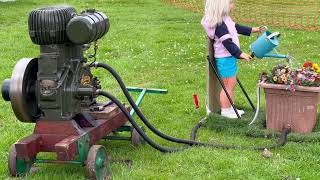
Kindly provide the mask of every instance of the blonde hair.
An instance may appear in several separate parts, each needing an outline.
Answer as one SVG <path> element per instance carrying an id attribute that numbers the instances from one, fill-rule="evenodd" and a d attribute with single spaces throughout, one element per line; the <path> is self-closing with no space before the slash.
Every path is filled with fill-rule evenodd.
<path id="1" fill-rule="evenodd" d="M 222 23 L 224 17 L 229 15 L 230 13 L 230 4 L 234 1 L 232 0 L 206 0 L 205 7 L 204 19 L 208 22 L 210 27 L 214 27 Z"/>

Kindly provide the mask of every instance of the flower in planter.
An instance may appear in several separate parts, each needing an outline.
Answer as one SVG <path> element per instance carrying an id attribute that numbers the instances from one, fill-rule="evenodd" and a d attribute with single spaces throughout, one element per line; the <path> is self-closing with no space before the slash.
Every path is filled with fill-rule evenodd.
<path id="1" fill-rule="evenodd" d="M 285 66 L 281 64 L 279 64 L 272 69 L 271 73 L 266 75 L 266 81 L 270 83 L 281 84 L 287 84 L 289 75 L 291 71 L 291 69 L 287 66 Z"/>
<path id="2" fill-rule="evenodd" d="M 310 67 L 310 69 L 313 65 L 314 64 L 310 61 L 306 61 L 303 65 L 304 68 Z"/>
<path id="3" fill-rule="evenodd" d="M 320 69 L 318 64 L 313 64 L 312 69 L 319 74 L 320 74 Z"/>
<path id="4" fill-rule="evenodd" d="M 307 69 L 299 69 L 291 72 L 290 79 L 291 83 L 295 85 L 306 86 L 316 86 L 316 87 L 320 86 L 320 75 L 316 72 L 313 70 L 309 68 L 305 68 Z"/>
<path id="5" fill-rule="evenodd" d="M 265 89 L 266 115 L 266 127 L 269 129 L 280 131 L 284 128 L 290 125 L 292 132 L 311 133 L 317 121 L 317 114 L 320 89 L 320 82 L 319 65 L 311 62 L 312 61 L 306 61 L 301 68 L 292 68 L 282 65 L 277 65 L 268 73 L 262 73 L 262 81 L 259 86 Z M 296 94 L 292 92 L 297 91 Z M 273 85 L 278 84 L 280 85 Z"/>
<path id="6" fill-rule="evenodd" d="M 311 61 L 307 61 L 303 64 L 303 68 L 310 68 L 317 73 L 320 74 L 320 68 L 318 64 L 316 63 L 312 63 Z"/>
<path id="7" fill-rule="evenodd" d="M 305 86 L 320 87 L 320 69 L 319 65 L 310 61 L 306 61 L 301 69 L 291 69 L 290 67 L 280 64 L 274 67 L 271 71 L 271 72 L 264 75 L 264 81 L 269 83 L 276 84 L 282 84 L 289 85 L 291 91 L 294 91 L 296 85 L 303 86 Z"/>

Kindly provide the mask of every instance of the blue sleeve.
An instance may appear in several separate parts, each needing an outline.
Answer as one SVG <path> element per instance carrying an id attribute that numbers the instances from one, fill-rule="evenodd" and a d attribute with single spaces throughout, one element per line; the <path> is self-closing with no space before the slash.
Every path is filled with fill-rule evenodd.
<path id="1" fill-rule="evenodd" d="M 216 29 L 215 34 L 218 38 L 222 40 L 222 43 L 224 46 L 228 51 L 231 55 L 239 59 L 242 52 L 239 48 L 232 40 L 231 36 L 229 34 L 228 28 L 224 22 L 222 22 L 222 24 L 217 26 Z"/>
<path id="2" fill-rule="evenodd" d="M 239 34 L 240 34 L 244 35 L 249 36 L 251 35 L 252 29 L 251 27 L 244 26 L 237 24 L 235 26 L 238 33 Z"/>

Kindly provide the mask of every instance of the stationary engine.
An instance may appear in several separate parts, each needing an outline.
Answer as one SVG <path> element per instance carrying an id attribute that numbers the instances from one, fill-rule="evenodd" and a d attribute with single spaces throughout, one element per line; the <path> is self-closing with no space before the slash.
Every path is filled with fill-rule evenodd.
<path id="1" fill-rule="evenodd" d="M 29 34 L 32 42 L 40 46 L 40 55 L 36 58 L 24 58 L 19 60 L 15 66 L 11 78 L 4 81 L 2 87 L 2 95 L 6 101 L 11 101 L 13 110 L 18 119 L 23 122 L 35 122 L 38 120 L 70 120 L 84 109 L 95 103 L 95 96 L 93 92 L 100 88 L 99 81 L 91 73 L 89 67 L 85 64 L 87 60 L 83 55 L 89 44 L 96 41 L 105 35 L 109 29 L 109 20 L 104 14 L 93 9 L 87 10 L 78 15 L 73 7 L 52 7 L 37 9 L 32 11 L 29 16 Z"/>

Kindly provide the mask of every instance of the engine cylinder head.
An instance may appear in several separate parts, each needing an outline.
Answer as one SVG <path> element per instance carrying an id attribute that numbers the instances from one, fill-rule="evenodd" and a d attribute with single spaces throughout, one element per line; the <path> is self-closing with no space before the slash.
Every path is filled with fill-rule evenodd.
<path id="1" fill-rule="evenodd" d="M 31 39 L 33 43 L 40 45 L 61 44 L 69 41 L 66 34 L 66 29 L 67 25 L 71 18 L 76 17 L 76 11 L 73 7 L 66 6 L 62 7 L 50 7 L 42 8 L 34 10 L 30 13 L 28 22 L 29 26 L 29 34 Z"/>

